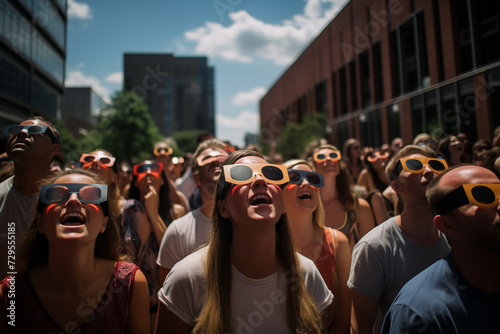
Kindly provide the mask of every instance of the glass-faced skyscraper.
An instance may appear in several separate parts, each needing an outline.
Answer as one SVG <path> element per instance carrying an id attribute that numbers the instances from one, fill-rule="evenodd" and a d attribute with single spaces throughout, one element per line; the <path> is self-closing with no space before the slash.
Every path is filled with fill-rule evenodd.
<path id="1" fill-rule="evenodd" d="M 176 57 L 171 54 L 132 54 L 126 53 L 124 57 L 124 89 L 137 93 L 145 102 L 162 135 L 171 136 L 177 132 L 187 130 L 197 130 L 211 132 L 215 137 L 214 67 L 207 66 L 207 57 Z"/>

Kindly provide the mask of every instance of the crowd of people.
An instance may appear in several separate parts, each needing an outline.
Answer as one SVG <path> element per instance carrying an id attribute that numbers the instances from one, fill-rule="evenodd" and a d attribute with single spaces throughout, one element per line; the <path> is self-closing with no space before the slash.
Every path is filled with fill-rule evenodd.
<path id="1" fill-rule="evenodd" d="M 341 150 L 323 139 L 309 144 L 303 155 L 284 160 L 274 145 L 267 157 L 255 146 L 236 151 L 207 133 L 199 136 L 197 150 L 175 158 L 169 141 L 157 142 L 149 159 L 135 164 L 119 160 L 104 148 L 82 153 L 77 164 L 65 165 L 61 135 L 50 122 L 36 116 L 3 129 L 10 138 L 0 160 L 0 275 L 0 332 L 15 333 L 371 333 L 494 333 L 500 331 L 500 172 L 500 126 L 495 130 L 493 139 L 472 142 L 462 133 L 437 140 L 427 133 L 418 134 L 407 146 L 400 137 L 376 148 L 353 137 L 345 141 Z"/>

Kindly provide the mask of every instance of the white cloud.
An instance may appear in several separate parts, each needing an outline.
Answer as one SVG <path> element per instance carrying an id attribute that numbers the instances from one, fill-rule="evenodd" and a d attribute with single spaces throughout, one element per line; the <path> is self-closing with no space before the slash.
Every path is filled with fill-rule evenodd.
<path id="1" fill-rule="evenodd" d="M 69 18 L 74 18 L 79 19 L 88 20 L 92 19 L 92 12 L 89 5 L 87 3 L 79 2 L 75 1 L 77 0 L 68 0 L 68 3 L 67 1 L 68 6 L 67 13 Z"/>
<path id="2" fill-rule="evenodd" d="M 256 112 L 244 111 L 234 117 L 230 117 L 218 114 L 216 117 L 217 134 L 217 138 L 221 140 L 229 140 L 233 145 L 244 146 L 244 138 L 246 133 L 259 133 L 259 123 L 260 119 L 258 114 Z"/>
<path id="3" fill-rule="evenodd" d="M 186 38 L 197 43 L 195 49 L 197 53 L 212 56 L 219 56 L 225 59 L 247 63 L 252 62 L 254 58 L 260 58 L 270 60 L 279 65 L 289 64 L 315 35 L 332 19 L 334 15 L 346 0 L 307 0 L 303 13 L 295 16 L 278 24 L 268 24 L 253 17 L 247 12 L 243 10 L 229 13 L 229 17 L 232 23 L 226 27 L 219 23 L 211 22 L 206 22 L 204 26 L 184 33 Z"/>
<path id="4" fill-rule="evenodd" d="M 90 86 L 100 97 L 102 97 L 105 102 L 109 104 L 111 102 L 110 95 L 110 91 L 107 87 L 103 86 L 101 82 L 98 78 L 86 75 L 79 70 L 69 70 L 66 77 L 65 86 L 68 87 L 86 87 Z"/>
<path id="5" fill-rule="evenodd" d="M 115 84 L 122 85 L 123 83 L 123 72 L 119 71 L 121 72 L 115 72 L 107 76 L 104 80 L 107 82 Z"/>
<path id="6" fill-rule="evenodd" d="M 257 87 L 252 90 L 248 92 L 241 92 L 235 95 L 233 99 L 233 104 L 239 106 L 252 103 L 257 103 L 261 97 L 265 94 L 267 90 L 263 87 Z"/>

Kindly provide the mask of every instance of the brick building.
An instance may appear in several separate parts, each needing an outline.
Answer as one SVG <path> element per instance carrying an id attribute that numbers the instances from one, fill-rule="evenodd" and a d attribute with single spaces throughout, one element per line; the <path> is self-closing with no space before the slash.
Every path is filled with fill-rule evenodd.
<path id="1" fill-rule="evenodd" d="M 274 84 L 260 102 L 261 135 L 264 140 L 275 140 L 288 122 L 301 122 L 307 113 L 317 112 L 326 113 L 330 122 L 325 127 L 333 144 L 342 145 L 347 138 L 357 137 L 367 146 L 378 146 L 399 136 L 408 144 L 417 133 L 428 132 L 439 138 L 447 134 L 467 133 L 473 141 L 479 138 L 491 139 L 494 127 L 500 124 L 500 21 L 500 2 L 483 0 L 351 0 Z"/>

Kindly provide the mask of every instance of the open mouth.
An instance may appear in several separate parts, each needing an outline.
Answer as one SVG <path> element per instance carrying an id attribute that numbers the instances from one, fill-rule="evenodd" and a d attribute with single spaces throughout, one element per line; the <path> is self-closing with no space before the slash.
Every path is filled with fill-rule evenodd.
<path id="1" fill-rule="evenodd" d="M 308 192 L 305 192 L 301 194 L 298 197 L 299 199 L 304 200 L 308 200 L 312 199 L 312 194 Z"/>
<path id="2" fill-rule="evenodd" d="M 69 213 L 65 215 L 64 215 L 61 221 L 61 225 L 70 226 L 76 226 L 85 224 L 86 220 L 84 216 L 80 213 Z"/>
<path id="3" fill-rule="evenodd" d="M 257 195 L 253 197 L 252 196 L 250 203 L 252 205 L 269 204 L 271 204 L 272 203 L 270 198 L 268 196 L 262 195 Z"/>

